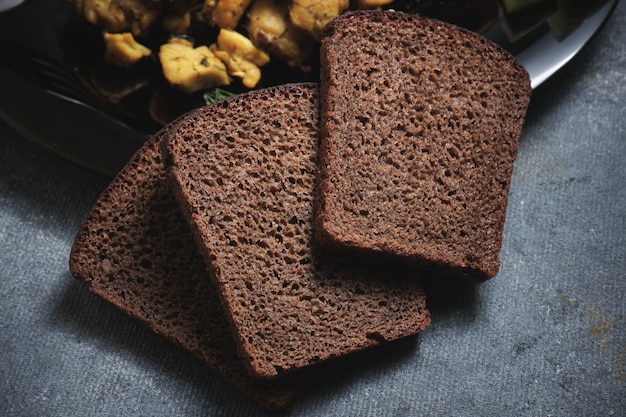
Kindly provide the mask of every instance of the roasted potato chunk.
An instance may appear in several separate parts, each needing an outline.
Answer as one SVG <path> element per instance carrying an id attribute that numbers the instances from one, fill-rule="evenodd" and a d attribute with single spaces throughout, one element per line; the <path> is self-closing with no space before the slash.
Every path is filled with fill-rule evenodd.
<path id="1" fill-rule="evenodd" d="M 162 0 L 73 0 L 73 4 L 75 9 L 79 15 L 83 16 L 86 21 L 108 32 L 130 32 L 135 36 L 144 35 L 154 23 L 161 14 L 162 10 Z"/>
<path id="2" fill-rule="evenodd" d="M 395 0 L 357 0 L 357 7 L 361 9 L 373 9 L 381 7 L 385 5 L 387 5 L 393 2 Z"/>
<path id="3" fill-rule="evenodd" d="M 230 84 L 231 80 L 227 72 L 226 66 L 214 53 L 209 47 L 205 46 L 194 47 L 190 41 L 179 38 L 174 38 L 160 47 L 159 57 L 162 67 L 164 76 L 171 85 L 183 92 L 190 93 L 217 86 Z"/>
<path id="4" fill-rule="evenodd" d="M 321 40 L 323 36 L 323 31 L 327 24 L 344 11 L 348 9 L 349 5 L 349 0 L 293 0 L 290 10 L 290 18 L 294 25 L 301 28 L 309 33 L 316 39 Z"/>
<path id="5" fill-rule="evenodd" d="M 220 58 L 225 64 L 230 75 L 241 78 L 244 85 L 249 88 L 254 88 L 260 79 L 261 75 L 260 67 L 268 63 L 270 59 L 269 55 L 255 46 L 249 39 L 237 32 L 225 29 L 221 29 L 218 36 L 216 45 L 212 47 L 216 56 Z"/>
<path id="6" fill-rule="evenodd" d="M 295 68 L 303 68 L 303 64 L 310 55 L 316 42 L 308 33 L 293 25 L 289 17 L 288 0 L 255 0 L 248 13 L 248 24 L 247 29 L 248 35 L 252 42 L 277 57 L 288 65 Z"/>
<path id="7" fill-rule="evenodd" d="M 116 34 L 104 32 L 103 37 L 105 44 L 105 57 L 106 61 L 122 68 L 126 68 L 131 66 L 143 58 L 151 55 L 151 50 L 143 45 L 137 42 L 130 32 Z"/>
<path id="8" fill-rule="evenodd" d="M 198 15 L 199 19 L 203 22 L 220 28 L 233 30 L 237 26 L 247 7 L 248 7 L 252 0 L 206 0 L 201 10 Z"/>

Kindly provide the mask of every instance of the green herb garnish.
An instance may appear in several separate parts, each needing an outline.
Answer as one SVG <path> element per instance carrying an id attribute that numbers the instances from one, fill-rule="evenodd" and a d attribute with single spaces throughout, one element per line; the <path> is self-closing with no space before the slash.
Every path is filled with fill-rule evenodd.
<path id="1" fill-rule="evenodd" d="M 204 92 L 203 97 L 207 105 L 213 104 L 229 97 L 236 95 L 235 93 L 216 87 L 211 89 Z"/>

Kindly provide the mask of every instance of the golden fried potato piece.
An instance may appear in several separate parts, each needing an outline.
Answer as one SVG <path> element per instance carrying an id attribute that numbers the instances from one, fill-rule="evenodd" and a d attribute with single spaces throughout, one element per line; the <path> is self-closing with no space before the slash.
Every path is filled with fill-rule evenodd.
<path id="1" fill-rule="evenodd" d="M 288 0 L 255 0 L 252 4 L 248 13 L 247 34 L 254 44 L 266 50 L 290 66 L 296 68 L 302 68 L 304 62 L 311 54 L 316 42 L 308 33 L 293 25 L 289 17 Z"/>
<path id="2" fill-rule="evenodd" d="M 160 47 L 159 57 L 163 71 L 164 76 L 171 85 L 183 92 L 190 93 L 217 86 L 230 84 L 231 80 L 227 72 L 226 65 L 206 46 L 201 46 L 194 48 L 192 42 L 179 38 L 174 38 Z"/>
<path id="3" fill-rule="evenodd" d="M 348 9 L 349 5 L 349 0 L 293 0 L 290 9 L 290 18 L 294 25 L 303 29 L 310 33 L 316 39 L 321 40 L 323 36 L 323 31 L 327 24 L 344 11 Z"/>
<path id="4" fill-rule="evenodd" d="M 74 7 L 78 14 L 84 17 L 87 22 L 99 27 L 108 32 L 130 32 L 135 36 L 144 35 L 150 28 L 161 14 L 163 0 L 73 0 Z"/>
<path id="5" fill-rule="evenodd" d="M 143 45 L 137 42 L 130 32 L 116 34 L 104 32 L 103 37 L 105 45 L 105 60 L 110 63 L 122 68 L 126 68 L 131 66 L 143 58 L 151 55 L 151 50 Z"/>
<path id="6" fill-rule="evenodd" d="M 206 0 L 201 10 L 198 14 L 198 18 L 203 22 L 220 28 L 232 30 L 236 27 L 252 0 Z"/>
<path id="7" fill-rule="evenodd" d="M 357 7 L 361 9 L 374 9 L 391 3 L 395 0 L 357 0 Z"/>
<path id="8" fill-rule="evenodd" d="M 270 59 L 269 55 L 255 46 L 250 39 L 239 33 L 231 30 L 221 29 L 218 36 L 216 45 L 212 45 L 212 49 L 217 57 L 223 61 L 227 68 L 230 75 L 241 78 L 244 85 L 249 88 L 254 88 L 260 79 L 261 75 L 260 67 L 268 63 Z"/>

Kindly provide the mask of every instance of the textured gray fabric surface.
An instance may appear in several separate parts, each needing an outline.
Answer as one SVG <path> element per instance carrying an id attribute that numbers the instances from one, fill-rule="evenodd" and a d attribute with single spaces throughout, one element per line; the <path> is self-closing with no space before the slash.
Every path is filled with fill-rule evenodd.
<path id="1" fill-rule="evenodd" d="M 533 96 L 523 135 L 511 189 L 499 275 L 487 283 L 454 291 L 429 288 L 433 323 L 420 337 L 354 356 L 321 368 L 286 414 L 296 416 L 626 416 L 626 253 L 626 2 L 622 1 L 606 27 L 561 74 Z M 6 125 L 0 123 L 0 416 L 266 416 L 187 354 L 165 342 L 90 293 L 84 284 L 73 279 L 66 266 L 71 243 L 81 220 L 108 181 L 84 171 L 26 141 Z"/>

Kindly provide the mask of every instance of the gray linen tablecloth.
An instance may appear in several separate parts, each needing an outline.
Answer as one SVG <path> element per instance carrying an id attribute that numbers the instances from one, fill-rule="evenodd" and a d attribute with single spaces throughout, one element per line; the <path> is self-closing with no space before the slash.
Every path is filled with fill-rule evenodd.
<path id="1" fill-rule="evenodd" d="M 488 283 L 451 292 L 431 289 L 432 326 L 417 338 L 336 362 L 309 382 L 287 415 L 302 416 L 626 416 L 626 252 L 626 2 L 622 1 L 606 27 L 571 64 L 532 98 L 512 182 L 499 275 Z M 108 180 L 87 172 L 32 144 L 6 125 L 0 123 L 0 416 L 245 416 L 265 415 L 190 356 L 150 332 L 87 291 L 86 285 L 72 278 L 67 265 L 70 246 L 81 220 Z"/>

